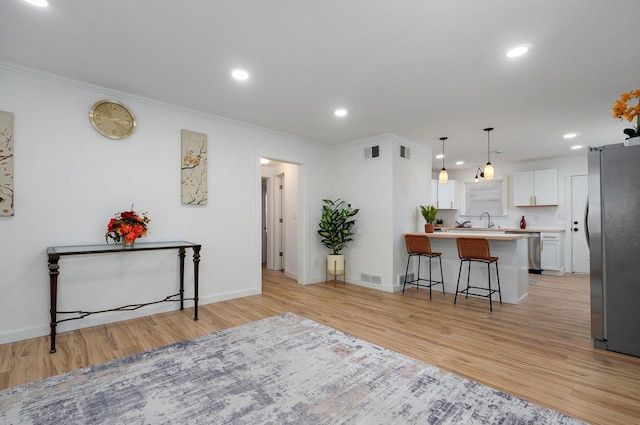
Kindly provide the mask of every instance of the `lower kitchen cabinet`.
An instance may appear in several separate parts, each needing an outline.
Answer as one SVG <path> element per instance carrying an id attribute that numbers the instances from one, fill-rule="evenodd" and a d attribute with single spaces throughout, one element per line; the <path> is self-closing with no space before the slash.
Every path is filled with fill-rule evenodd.
<path id="1" fill-rule="evenodd" d="M 541 252 L 541 266 L 543 274 L 558 275 L 564 274 L 565 265 L 564 264 L 564 252 L 563 243 L 564 235 L 560 233 L 541 232 L 540 236 L 541 242 L 540 248 Z"/>

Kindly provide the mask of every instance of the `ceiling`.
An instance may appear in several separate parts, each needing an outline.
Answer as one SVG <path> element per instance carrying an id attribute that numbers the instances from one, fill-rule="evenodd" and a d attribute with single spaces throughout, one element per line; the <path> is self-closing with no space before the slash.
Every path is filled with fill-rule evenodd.
<path id="1" fill-rule="evenodd" d="M 0 15 L 0 61 L 18 65 L 280 131 L 303 139 L 330 144 L 340 144 L 390 132 L 434 148 L 434 168 L 440 169 L 441 137 L 446 136 L 446 168 L 475 168 L 487 161 L 487 138 L 483 128 L 494 127 L 491 138 L 492 161 L 497 169 L 503 163 L 585 154 L 568 148 L 573 144 L 598 145 L 622 142 L 627 123 L 611 118 L 611 107 L 620 94 L 640 87 L 640 25 L 638 21 L 638 0 L 464 0 L 450 1 L 426 0 L 186 0 L 49 0 L 50 7 L 41 9 L 17 0 L 2 0 Z M 504 52 L 519 43 L 531 46 L 527 56 L 507 59 Z M 252 77 L 240 83 L 229 76 L 232 68 L 245 68 Z M 332 114 L 337 107 L 347 108 L 348 116 L 339 119 Z M 562 138 L 569 131 L 579 135 L 571 141 Z"/>

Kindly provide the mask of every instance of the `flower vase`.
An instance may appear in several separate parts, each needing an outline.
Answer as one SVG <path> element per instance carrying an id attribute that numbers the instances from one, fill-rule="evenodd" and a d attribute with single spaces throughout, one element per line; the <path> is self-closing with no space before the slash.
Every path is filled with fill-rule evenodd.
<path id="1" fill-rule="evenodd" d="M 627 128 L 627 129 L 623 130 L 624 134 L 628 136 L 626 139 L 627 140 L 638 137 L 640 137 L 640 129 Z"/>
<path id="2" fill-rule="evenodd" d="M 128 241 L 123 238 L 122 240 L 123 248 L 126 249 L 130 249 L 134 247 L 135 239 L 131 241 Z"/>

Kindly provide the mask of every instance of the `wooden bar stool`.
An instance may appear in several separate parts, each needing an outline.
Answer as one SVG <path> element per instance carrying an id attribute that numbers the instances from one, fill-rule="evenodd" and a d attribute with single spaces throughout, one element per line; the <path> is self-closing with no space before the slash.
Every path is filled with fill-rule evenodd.
<path id="1" fill-rule="evenodd" d="M 403 285 L 403 294 L 407 284 L 415 284 L 417 290 L 420 286 L 429 288 L 429 295 L 431 300 L 432 296 L 431 287 L 438 284 L 442 285 L 443 294 L 445 293 L 444 288 L 441 258 L 441 252 L 432 252 L 429 238 L 425 235 L 405 235 L 405 240 L 407 251 L 409 255 Z M 427 257 L 429 260 L 429 279 L 424 279 L 420 277 L 420 261 L 422 257 Z M 408 272 L 412 256 L 418 258 L 418 266 L 417 275 L 415 279 L 408 281 Z M 439 259 L 441 279 L 439 282 L 432 279 L 432 259 L 436 257 Z M 422 283 L 420 282 L 429 282 L 427 283 Z"/>
<path id="2" fill-rule="evenodd" d="M 464 293 L 467 299 L 469 294 L 477 296 L 489 298 L 490 311 L 492 311 L 492 295 L 497 292 L 499 296 L 500 303 L 502 303 L 498 267 L 498 257 L 491 256 L 490 252 L 488 239 L 478 238 L 459 238 L 456 240 L 460 264 L 459 273 L 454 302 L 456 305 L 458 293 Z M 471 262 L 478 262 L 487 264 L 488 288 L 470 285 Z M 459 286 L 463 262 L 468 262 L 467 288 L 459 291 Z M 495 263 L 497 282 L 497 290 L 491 288 L 491 279 L 490 264 Z M 476 290 L 479 292 L 470 292 L 470 290 Z"/>

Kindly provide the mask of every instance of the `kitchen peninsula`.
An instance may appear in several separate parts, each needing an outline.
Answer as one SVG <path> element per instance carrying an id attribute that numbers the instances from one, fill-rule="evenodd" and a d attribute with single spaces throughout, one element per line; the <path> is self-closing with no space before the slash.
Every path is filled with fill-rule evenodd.
<path id="1" fill-rule="evenodd" d="M 442 232 L 434 233 L 410 233 L 414 235 L 429 237 L 433 251 L 442 253 L 442 263 L 445 292 L 455 293 L 460 263 L 457 250 L 456 239 L 461 237 L 474 238 L 484 238 L 489 240 L 491 255 L 499 257 L 498 262 L 503 303 L 518 304 L 528 296 L 528 265 L 527 258 L 528 254 L 527 235 L 515 234 L 502 234 L 494 232 L 472 232 L 468 233 Z M 487 280 L 486 265 L 480 268 L 477 264 L 472 266 L 472 272 L 471 279 L 479 286 L 487 286 Z M 492 286 L 496 285 L 494 268 L 491 266 L 492 280 Z M 439 271 L 434 266 L 433 270 L 436 280 Z M 466 285 L 466 273 L 462 274 Z M 492 299 L 498 300 L 497 292 Z M 420 273 L 424 273 L 424 265 Z"/>

